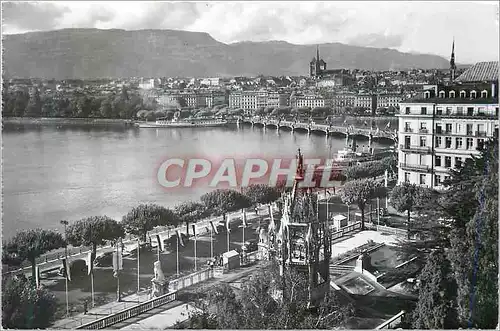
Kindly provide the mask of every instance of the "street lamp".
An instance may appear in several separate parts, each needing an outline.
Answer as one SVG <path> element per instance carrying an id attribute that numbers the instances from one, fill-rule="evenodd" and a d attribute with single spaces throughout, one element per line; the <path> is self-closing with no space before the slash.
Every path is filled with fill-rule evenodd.
<path id="1" fill-rule="evenodd" d="M 65 282 L 65 288 L 66 304 L 66 308 L 67 316 L 69 316 L 69 307 L 68 288 L 68 274 L 71 270 L 64 270 Z M 69 264 L 67 260 L 67 229 L 68 221 L 64 220 L 61 220 L 60 222 L 63 226 L 64 224 L 65 244 L 65 258 L 66 264 L 65 268 L 69 269 Z"/>

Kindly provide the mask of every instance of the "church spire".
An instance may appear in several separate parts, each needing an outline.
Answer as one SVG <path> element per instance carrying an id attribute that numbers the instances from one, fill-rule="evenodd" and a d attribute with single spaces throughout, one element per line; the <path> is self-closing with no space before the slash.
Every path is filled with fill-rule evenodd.
<path id="1" fill-rule="evenodd" d="M 455 62 L 454 44 L 454 38 L 453 36 L 452 51 L 450 61 L 450 66 L 451 80 L 452 82 L 455 78 L 456 65 Z"/>

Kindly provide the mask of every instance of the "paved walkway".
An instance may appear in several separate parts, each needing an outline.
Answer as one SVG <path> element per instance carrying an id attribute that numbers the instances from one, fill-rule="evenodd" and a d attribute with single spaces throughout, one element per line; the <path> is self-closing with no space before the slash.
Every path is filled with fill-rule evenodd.
<path id="1" fill-rule="evenodd" d="M 94 308 L 89 309 L 87 314 L 82 313 L 73 315 L 64 319 L 56 321 L 51 328 L 58 329 L 73 329 L 84 324 L 86 324 L 122 310 L 132 307 L 142 302 L 149 300 L 149 291 L 138 294 L 140 295 L 134 294 L 129 296 L 123 297 L 121 302 L 114 301 Z"/>
<path id="2" fill-rule="evenodd" d="M 345 239 L 333 243 L 332 252 L 332 258 L 333 258 L 355 248 L 367 243 L 370 239 L 377 243 L 384 243 L 388 245 L 394 245 L 400 237 L 395 235 L 384 234 L 376 231 L 365 230 L 365 231 L 355 233 L 351 236 L 346 236 Z"/>

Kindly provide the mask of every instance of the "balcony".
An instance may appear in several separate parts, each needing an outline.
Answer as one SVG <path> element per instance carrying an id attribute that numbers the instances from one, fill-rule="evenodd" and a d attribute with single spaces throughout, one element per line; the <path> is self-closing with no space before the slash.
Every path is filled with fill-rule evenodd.
<path id="1" fill-rule="evenodd" d="M 431 153 L 431 149 L 430 147 L 422 146 L 406 145 L 400 144 L 400 150 L 404 152 L 410 152 L 420 154 L 429 154 Z"/>
<path id="2" fill-rule="evenodd" d="M 420 130 L 419 128 L 419 133 L 423 133 L 427 134 L 428 133 L 428 129 L 422 128 Z"/>
<path id="3" fill-rule="evenodd" d="M 431 169 L 429 166 L 425 165 L 410 164 L 404 163 L 399 163 L 399 168 L 401 168 L 403 170 L 414 171 L 418 172 L 422 172 L 426 173 L 431 171 Z"/>
<path id="4" fill-rule="evenodd" d="M 475 134 L 476 137 L 486 137 L 487 134 L 486 131 L 476 131 Z"/>
<path id="5" fill-rule="evenodd" d="M 452 135 L 452 130 L 436 130 L 435 134 L 438 135 Z"/>
<path id="6" fill-rule="evenodd" d="M 413 129 L 408 127 L 405 127 L 404 130 L 405 133 L 409 133 L 413 132 Z"/>

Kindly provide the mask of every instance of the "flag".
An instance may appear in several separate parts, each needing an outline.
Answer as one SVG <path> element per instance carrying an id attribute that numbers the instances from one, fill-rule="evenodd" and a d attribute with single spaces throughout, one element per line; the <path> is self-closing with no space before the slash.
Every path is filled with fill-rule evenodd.
<path id="1" fill-rule="evenodd" d="M 226 228 L 229 234 L 231 232 L 230 225 L 230 221 L 229 217 L 226 217 Z"/>
<path id="2" fill-rule="evenodd" d="M 206 229 L 206 233 L 209 233 L 210 231 L 209 227 L 207 226 L 204 228 Z"/>
<path id="3" fill-rule="evenodd" d="M 345 125 L 347 123 L 347 119 L 345 119 L 343 123 Z"/>
<path id="4" fill-rule="evenodd" d="M 38 265 L 36 265 L 35 268 L 35 281 L 36 287 L 39 287 L 40 285 L 40 270 Z"/>
<path id="5" fill-rule="evenodd" d="M 376 134 L 379 134 L 379 128 L 377 126 Z"/>
<path id="6" fill-rule="evenodd" d="M 87 266 L 88 270 L 88 275 L 90 275 L 93 270 L 93 266 L 94 260 L 95 259 L 92 251 L 91 250 L 88 254 L 86 261 Z"/>
<path id="7" fill-rule="evenodd" d="M 194 224 L 192 225 L 193 235 L 195 238 L 197 234 L 196 233 L 196 228 Z"/>
<path id="8" fill-rule="evenodd" d="M 160 252 L 163 252 L 164 250 L 164 243 L 160 236 L 160 235 L 157 234 L 156 237 L 158 245 Z"/>
<path id="9" fill-rule="evenodd" d="M 390 128 L 391 124 L 391 122 L 388 122 L 386 126 L 386 128 Z"/>
<path id="10" fill-rule="evenodd" d="M 62 259 L 63 267 L 64 277 L 70 281 L 71 281 L 71 274 L 69 266 L 69 261 L 66 260 L 68 259 Z"/>
<path id="11" fill-rule="evenodd" d="M 184 247 L 185 245 L 183 239 L 179 230 L 176 231 L 178 239 L 178 240 L 181 245 L 182 246 Z"/>
<path id="12" fill-rule="evenodd" d="M 210 221 L 211 226 L 214 233 L 217 234 L 218 234 L 217 228 L 215 227 L 212 221 Z"/>
<path id="13" fill-rule="evenodd" d="M 367 126 L 368 126 L 368 125 L 367 121 L 364 121 L 364 125 Z"/>

